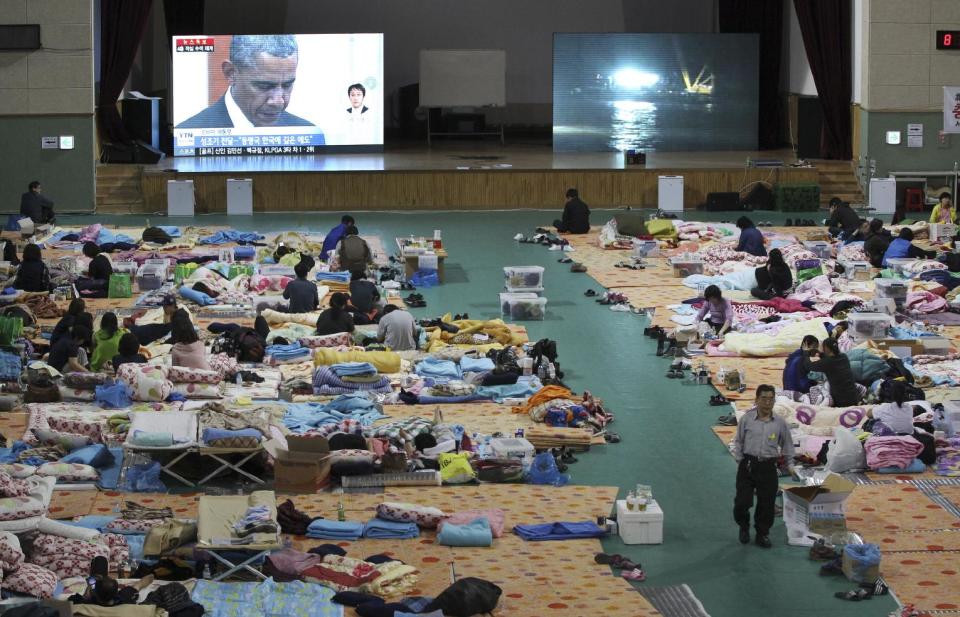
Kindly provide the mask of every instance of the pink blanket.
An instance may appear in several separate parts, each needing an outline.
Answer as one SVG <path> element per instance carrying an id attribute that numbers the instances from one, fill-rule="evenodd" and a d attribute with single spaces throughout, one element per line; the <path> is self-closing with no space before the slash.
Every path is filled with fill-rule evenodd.
<path id="1" fill-rule="evenodd" d="M 880 437 L 876 436 L 868 438 L 864 447 L 866 452 L 867 465 L 872 469 L 877 469 L 885 467 L 891 467 L 906 468 L 923 449 L 923 445 L 913 437 L 907 436 L 894 436 Z"/>

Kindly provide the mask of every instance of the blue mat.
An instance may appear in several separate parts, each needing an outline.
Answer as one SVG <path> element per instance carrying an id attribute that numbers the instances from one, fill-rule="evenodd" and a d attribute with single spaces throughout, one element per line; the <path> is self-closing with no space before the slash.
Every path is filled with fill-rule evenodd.
<path id="1" fill-rule="evenodd" d="M 113 490 L 118 487 L 124 455 L 122 447 L 113 447 L 108 449 L 115 459 L 113 465 L 99 470 L 100 478 L 98 485 L 101 489 Z"/>

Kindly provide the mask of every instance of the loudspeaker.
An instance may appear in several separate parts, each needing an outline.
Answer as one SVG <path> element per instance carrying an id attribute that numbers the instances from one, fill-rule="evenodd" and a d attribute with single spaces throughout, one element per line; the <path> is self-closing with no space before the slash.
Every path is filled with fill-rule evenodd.
<path id="1" fill-rule="evenodd" d="M 148 144 L 142 141 L 137 141 L 134 146 L 134 162 L 142 164 L 155 164 L 165 157 L 164 153 Z"/>
<path id="2" fill-rule="evenodd" d="M 819 158 L 823 119 L 823 112 L 818 97 L 797 97 L 797 158 Z"/>
<path id="3" fill-rule="evenodd" d="M 735 192 L 713 192 L 708 194 L 706 202 L 706 210 L 711 212 L 722 211 L 736 211 L 741 209 L 739 198 L 739 193 Z"/>
<path id="4" fill-rule="evenodd" d="M 34 50 L 41 48 L 40 30 L 40 26 L 36 24 L 23 24 L 19 25 L 0 25 L 0 50 L 5 51 L 11 51 Z"/>
<path id="5" fill-rule="evenodd" d="M 763 182 L 756 183 L 743 200 L 743 206 L 745 210 L 773 210 L 775 202 L 773 191 Z"/>

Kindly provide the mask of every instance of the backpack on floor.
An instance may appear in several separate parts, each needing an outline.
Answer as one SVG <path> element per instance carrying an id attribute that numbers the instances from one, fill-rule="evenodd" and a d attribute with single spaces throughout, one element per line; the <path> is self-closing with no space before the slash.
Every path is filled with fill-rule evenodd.
<path id="1" fill-rule="evenodd" d="M 500 587 L 488 581 L 472 577 L 466 577 L 456 581 L 437 596 L 425 610 L 429 612 L 440 610 L 449 617 L 468 617 L 479 614 L 491 613 L 497 607 L 502 591 Z"/>

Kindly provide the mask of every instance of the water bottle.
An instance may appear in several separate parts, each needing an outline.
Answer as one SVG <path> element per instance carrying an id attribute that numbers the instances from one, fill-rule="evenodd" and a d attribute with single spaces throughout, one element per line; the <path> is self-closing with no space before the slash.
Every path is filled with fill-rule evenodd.
<path id="1" fill-rule="evenodd" d="M 235 382 L 238 387 L 243 385 L 243 379 L 241 373 L 238 371 L 235 376 Z"/>
<path id="2" fill-rule="evenodd" d="M 204 567 L 202 571 L 202 578 L 205 580 L 211 580 L 212 576 L 210 566 L 208 562 Z"/>
<path id="3" fill-rule="evenodd" d="M 345 522 L 346 520 L 344 505 L 343 506 L 342 500 L 339 500 L 337 508 L 337 517 L 339 522 Z"/>

